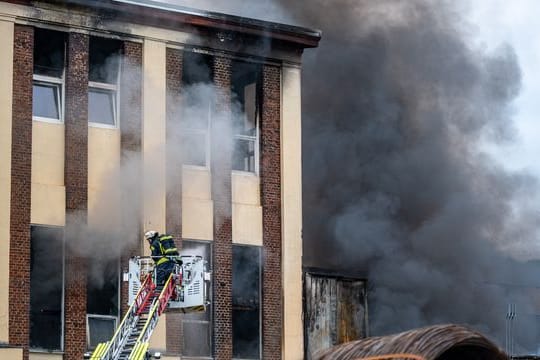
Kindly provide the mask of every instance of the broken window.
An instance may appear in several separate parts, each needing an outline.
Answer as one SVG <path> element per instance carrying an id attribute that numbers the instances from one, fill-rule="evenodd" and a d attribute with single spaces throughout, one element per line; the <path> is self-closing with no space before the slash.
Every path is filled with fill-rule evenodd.
<path id="1" fill-rule="evenodd" d="M 210 125 L 212 109 L 213 93 L 213 83 L 212 58 L 207 55 L 186 51 L 184 53 L 182 75 L 182 106 L 181 123 L 182 129 L 180 138 L 180 142 L 183 164 L 204 167 L 208 167 L 210 159 Z"/>
<path id="2" fill-rule="evenodd" d="M 212 348 L 211 337 L 212 332 L 211 321 L 211 307 L 208 307 L 204 313 L 188 313 L 183 316 L 182 324 L 183 328 L 183 338 L 182 355 L 190 357 L 211 357 Z M 211 250 L 210 243 L 206 242 L 182 240 L 182 255 L 191 255 L 202 256 L 208 263 L 208 271 L 211 271 Z"/>
<path id="3" fill-rule="evenodd" d="M 233 358 L 250 359 L 260 359 L 260 354 L 261 333 L 260 324 L 261 276 L 261 252 L 259 247 L 252 246 L 234 245 L 233 251 L 232 294 L 232 306 Z"/>
<path id="4" fill-rule="evenodd" d="M 233 95 L 232 99 L 233 103 L 233 124 L 234 144 L 232 162 L 232 169 L 235 170 L 258 173 L 258 146 L 260 111 L 260 77 L 261 69 L 260 65 L 242 62 L 234 62 L 232 69 L 232 89 Z"/>
<path id="5" fill-rule="evenodd" d="M 63 228 L 37 226 L 31 226 L 30 289 L 30 348 L 48 350 L 62 350 L 63 318 L 64 247 L 63 242 Z"/>
<path id="6" fill-rule="evenodd" d="M 89 348 L 95 348 L 99 343 L 111 340 L 117 325 L 119 313 L 119 284 L 120 278 L 119 263 L 117 259 L 109 260 L 99 259 L 95 258 L 89 266 L 87 282 L 87 344 Z"/>
<path id="7" fill-rule="evenodd" d="M 88 110 L 88 119 L 91 124 L 98 124 L 107 127 L 116 127 L 118 123 L 118 89 L 121 49 L 119 41 L 110 39 L 95 37 L 91 37 L 89 47 L 89 77 Z"/>
<path id="8" fill-rule="evenodd" d="M 63 110 L 65 63 L 65 35 L 60 32 L 42 29 L 36 29 L 34 39 L 33 91 L 32 106 L 34 120 L 58 122 L 63 121 Z"/>

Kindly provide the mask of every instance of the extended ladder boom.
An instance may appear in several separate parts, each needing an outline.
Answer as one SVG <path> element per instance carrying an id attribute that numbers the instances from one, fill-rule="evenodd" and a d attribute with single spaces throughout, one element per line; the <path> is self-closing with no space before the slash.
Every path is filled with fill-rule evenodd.
<path id="1" fill-rule="evenodd" d="M 179 310 L 185 312 L 204 311 L 208 303 L 205 290 L 210 275 L 206 271 L 206 263 L 199 256 L 182 256 L 182 261 L 170 275 L 164 285 L 156 286 L 153 280 L 154 271 L 152 266 L 147 272 L 141 270 L 145 267 L 141 265 L 145 258 L 134 258 L 133 263 L 138 264 L 134 276 L 130 273 L 130 278 L 135 281 L 130 287 L 138 290 L 134 298 L 131 298 L 131 305 L 111 340 L 98 345 L 90 357 L 91 360 L 142 360 L 146 358 L 151 335 L 157 324 L 161 315 L 168 307 L 172 310 Z M 142 284 L 138 279 L 144 278 Z"/>

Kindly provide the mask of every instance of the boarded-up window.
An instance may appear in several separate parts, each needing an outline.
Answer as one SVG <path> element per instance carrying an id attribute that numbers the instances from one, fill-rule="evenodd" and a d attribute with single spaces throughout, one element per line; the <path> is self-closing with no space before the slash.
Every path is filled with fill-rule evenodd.
<path id="1" fill-rule="evenodd" d="M 315 352 L 335 345 L 365 337 L 367 333 L 367 297 L 365 280 L 352 279 L 311 273 L 305 273 L 304 278 L 304 319 L 306 356 L 309 360 Z"/>

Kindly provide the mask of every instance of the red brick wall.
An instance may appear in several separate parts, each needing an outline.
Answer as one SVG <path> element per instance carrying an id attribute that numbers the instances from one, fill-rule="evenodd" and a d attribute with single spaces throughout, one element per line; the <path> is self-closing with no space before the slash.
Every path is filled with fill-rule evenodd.
<path id="1" fill-rule="evenodd" d="M 10 345 L 23 347 L 24 359 L 28 359 L 29 335 L 30 264 L 30 223 L 31 189 L 32 128 L 32 89 L 34 29 L 28 26 L 15 25 L 14 34 L 13 93 L 11 180 L 10 235 L 9 270 L 9 341 Z"/>
<path id="2" fill-rule="evenodd" d="M 214 347 L 214 356 L 216 360 L 231 359 L 232 355 L 232 219 L 231 168 L 231 154 L 232 140 L 230 116 L 212 117 L 212 129 L 211 168 L 212 180 L 211 184 L 213 205 L 214 231 L 213 257 L 214 261 L 213 277 L 214 325 L 213 331 Z M 214 57 L 214 80 L 217 90 L 216 109 L 223 114 L 230 113 L 231 91 L 231 60 L 219 57 Z"/>
<path id="3" fill-rule="evenodd" d="M 128 272 L 128 258 L 142 253 L 141 245 L 142 233 L 142 210 L 140 197 L 134 201 L 135 194 L 142 194 L 141 185 L 136 179 L 142 179 L 140 168 L 142 161 L 142 113 L 141 109 L 142 95 L 142 44 L 126 41 L 123 44 L 123 60 L 120 84 L 120 99 L 121 163 L 122 168 L 129 172 L 125 176 L 130 176 L 129 187 L 124 187 L 122 206 L 123 224 L 122 229 L 130 240 L 130 245 L 125 250 L 121 260 L 121 268 L 123 272 Z M 127 303 L 128 299 L 128 282 L 121 281 L 121 315 L 125 314 L 128 309 Z M 135 175 L 130 172 L 136 171 L 139 175 Z M 132 225 L 138 221 L 138 226 Z M 132 188 L 131 183 L 135 182 Z"/>
<path id="4" fill-rule="evenodd" d="M 282 318 L 281 247 L 281 183 L 280 160 L 280 67 L 265 65 L 262 72 L 263 100 L 263 106 L 261 124 L 261 150 L 260 167 L 261 189 L 261 202 L 263 209 L 263 292 L 262 308 L 263 330 L 263 359 L 281 359 L 282 327 Z"/>
<path id="5" fill-rule="evenodd" d="M 180 93 L 182 78 L 182 52 L 177 49 L 167 48 L 166 57 L 167 116 L 166 120 L 167 146 L 167 174 L 166 181 L 167 185 L 166 200 L 166 232 L 174 236 L 176 245 L 180 249 L 182 245 L 182 171 L 181 157 L 178 152 L 178 145 L 180 142 L 179 134 L 180 104 Z M 182 315 L 178 313 L 168 313 L 166 327 L 166 343 L 167 353 L 171 355 L 180 355 L 182 350 Z"/>
<path id="6" fill-rule="evenodd" d="M 66 92 L 65 123 L 65 173 L 66 201 L 66 226 L 65 309 L 65 332 L 64 359 L 71 360 L 80 360 L 86 348 L 86 259 L 77 252 L 77 243 L 85 240 L 80 237 L 81 231 L 85 226 L 87 221 L 88 167 L 88 60 L 89 39 L 88 35 L 76 33 L 70 33 L 68 38 Z"/>

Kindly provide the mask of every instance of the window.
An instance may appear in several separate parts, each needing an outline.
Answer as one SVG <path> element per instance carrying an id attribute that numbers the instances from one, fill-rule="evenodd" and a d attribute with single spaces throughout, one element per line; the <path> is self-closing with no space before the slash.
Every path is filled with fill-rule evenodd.
<path id="1" fill-rule="evenodd" d="M 34 56 L 33 79 L 33 100 L 32 107 L 34 120 L 38 120 L 52 122 L 63 122 L 63 115 L 65 66 L 65 37 L 63 33 L 59 32 L 41 29 L 36 29 L 34 39 Z"/>
<path id="2" fill-rule="evenodd" d="M 119 283 L 120 279 L 119 260 L 107 260 L 94 258 L 89 266 L 87 282 L 87 344 L 89 348 L 94 348 L 101 342 L 108 341 L 113 335 L 118 321 L 119 309 Z"/>
<path id="3" fill-rule="evenodd" d="M 261 271 L 261 252 L 259 247 L 249 246 L 233 245 L 232 299 L 232 303 L 233 357 L 243 359 L 260 359 L 260 338 L 261 334 L 260 325 Z"/>
<path id="4" fill-rule="evenodd" d="M 212 357 L 212 349 L 211 336 L 212 332 L 211 323 L 211 308 L 207 307 L 206 313 L 188 313 L 183 315 L 182 325 L 183 329 L 183 356 L 192 357 Z M 211 271 L 211 248 L 209 243 L 204 242 L 184 240 L 182 243 L 182 254 L 189 255 L 198 255 L 203 257 L 208 263 L 208 270 Z"/>
<path id="5" fill-rule="evenodd" d="M 121 54 L 119 41 L 109 39 L 94 37 L 90 37 L 89 62 L 88 119 L 91 124 L 106 127 L 118 127 L 118 93 L 119 81 L 120 59 Z"/>
<path id="6" fill-rule="evenodd" d="M 260 101 L 260 65 L 240 62 L 233 62 L 232 73 L 233 110 L 233 124 L 234 144 L 232 162 L 232 169 L 234 170 L 258 173 L 258 168 L 259 146 L 258 142 L 259 134 L 259 123 L 261 102 Z"/>
<path id="7" fill-rule="evenodd" d="M 210 126 L 213 98 L 213 85 L 212 58 L 209 56 L 192 52 L 184 52 L 183 66 L 182 91 L 182 106 L 181 125 L 182 129 L 180 139 L 181 144 L 182 164 L 203 167 L 208 167 L 210 162 Z"/>
<path id="8" fill-rule="evenodd" d="M 38 226 L 31 226 L 31 235 L 30 284 L 30 347 L 49 351 L 56 350 L 62 350 L 63 316 L 64 253 L 63 238 L 63 229 Z"/>

